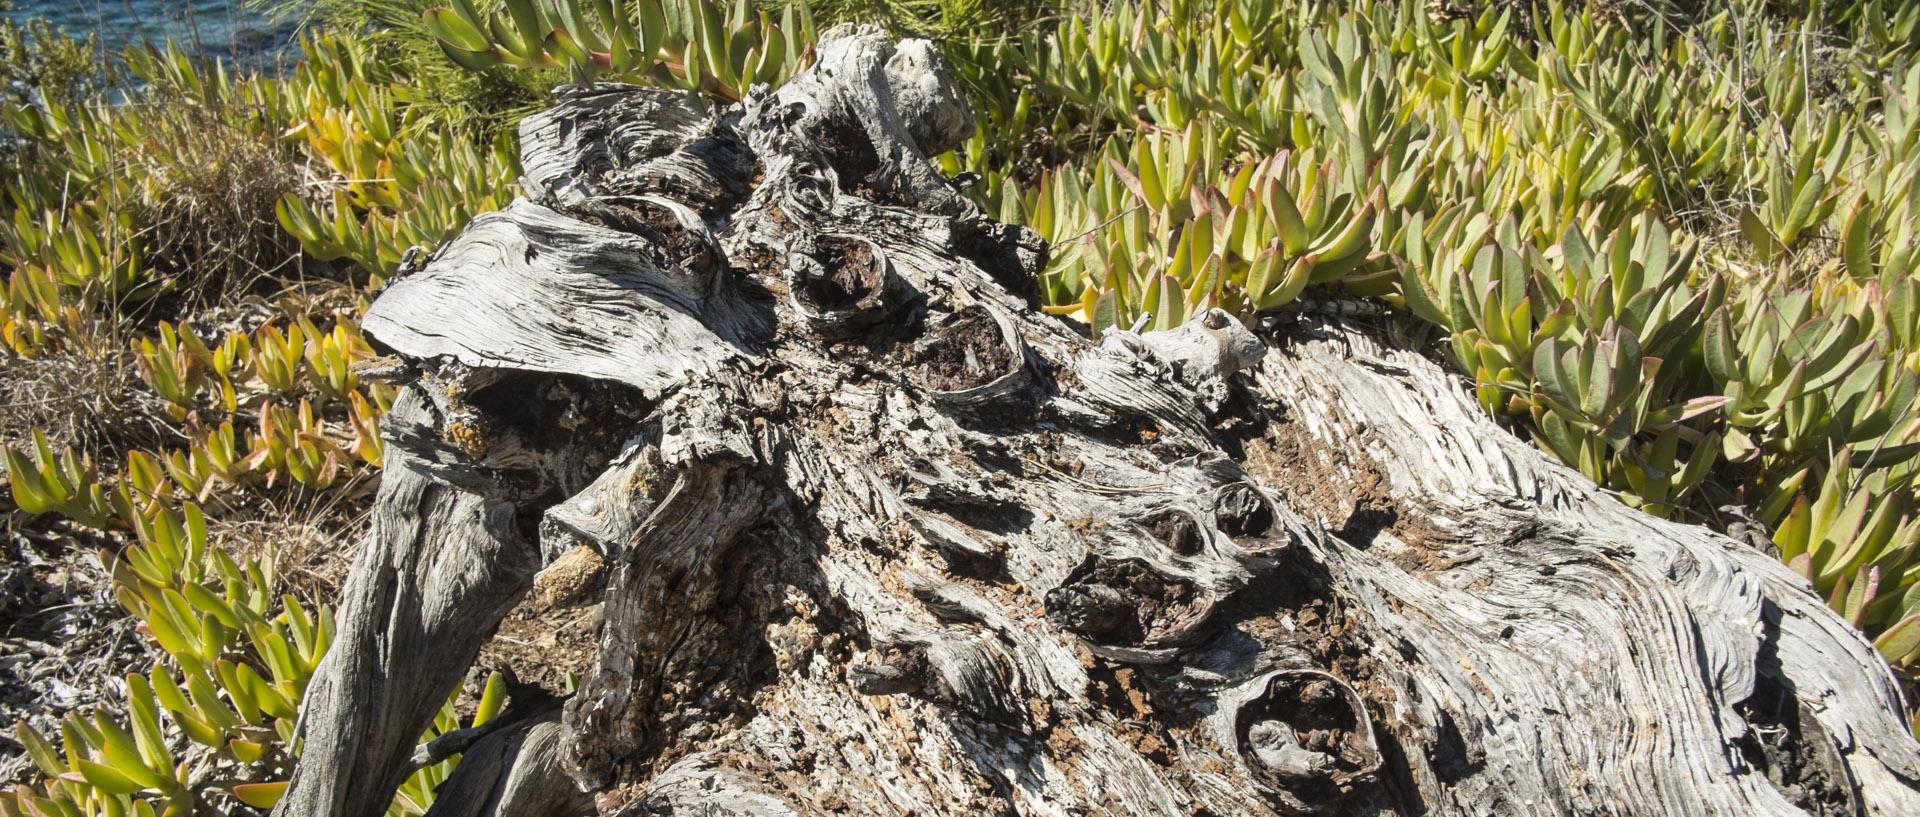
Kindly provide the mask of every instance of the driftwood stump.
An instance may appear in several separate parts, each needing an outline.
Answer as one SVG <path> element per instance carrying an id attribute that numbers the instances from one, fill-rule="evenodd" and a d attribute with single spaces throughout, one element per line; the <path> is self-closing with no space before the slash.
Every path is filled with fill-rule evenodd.
<path id="1" fill-rule="evenodd" d="M 434 815 L 703 814 L 1920 814 L 1920 748 L 1901 721 L 1899 687 L 1875 651 L 1780 564 L 1721 535 L 1639 514 L 1493 425 L 1449 376 L 1382 325 L 1362 325 L 1308 305 L 1250 328 L 1216 309 L 1171 332 L 1110 331 L 1099 341 L 1030 307 L 1046 248 L 1031 232 L 985 219 L 925 159 L 966 137 L 971 117 L 930 46 L 844 26 L 822 40 L 815 65 L 785 86 L 720 110 L 692 96 L 628 86 L 583 87 L 522 124 L 526 198 L 487 216 L 383 293 L 364 321 L 407 387 L 385 425 L 391 453 L 372 531 L 346 590 L 336 641 L 305 701 L 302 758 L 279 815 L 373 817 L 417 762 L 466 749 Z M 564 707 L 529 707 L 507 727 L 418 752 L 414 741 L 540 568 L 586 547 L 606 563 L 596 666 Z"/>

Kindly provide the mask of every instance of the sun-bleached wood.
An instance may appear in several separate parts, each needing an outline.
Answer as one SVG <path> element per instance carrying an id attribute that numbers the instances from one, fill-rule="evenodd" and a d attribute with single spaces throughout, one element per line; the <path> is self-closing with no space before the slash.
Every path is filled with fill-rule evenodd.
<path id="1" fill-rule="evenodd" d="M 673 92 L 607 85 L 576 89 L 522 125 L 527 198 L 474 224 L 379 297 L 364 326 L 396 359 L 407 389 L 387 424 L 393 462 L 328 655 L 302 711 L 306 752 L 279 814 L 372 817 L 411 767 L 415 738 L 543 562 L 585 544 L 605 560 L 596 664 L 562 708 L 478 738 L 435 814 L 567 816 L 590 799 L 599 814 L 1742 815 L 1920 814 L 1920 748 L 1901 720 L 1901 690 L 1872 648 L 1779 563 L 1722 535 L 1638 513 L 1496 426 L 1394 317 L 1357 318 L 1317 293 L 1251 327 L 1215 309 L 1167 332 L 1108 331 L 1099 341 L 1030 307 L 1048 248 L 1028 231 L 989 221 L 925 161 L 964 136 L 965 109 L 932 48 L 845 26 L 825 35 L 812 68 L 724 110 Z"/>

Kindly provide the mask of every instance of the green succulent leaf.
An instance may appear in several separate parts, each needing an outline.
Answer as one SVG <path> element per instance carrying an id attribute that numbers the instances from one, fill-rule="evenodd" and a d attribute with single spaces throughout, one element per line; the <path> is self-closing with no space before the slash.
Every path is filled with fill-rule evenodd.
<path id="1" fill-rule="evenodd" d="M 113 766 L 82 759 L 77 762 L 76 769 L 87 783 L 109 794 L 116 795 L 129 795 L 141 792 L 148 787 L 120 769 Z"/>
<path id="2" fill-rule="evenodd" d="M 456 49 L 469 52 L 489 52 L 493 46 L 488 36 L 452 10 L 440 8 L 428 10 L 421 16 L 428 30 L 434 37 Z"/>
<path id="3" fill-rule="evenodd" d="M 50 777 L 56 777 L 68 771 L 66 765 L 61 762 L 57 750 L 43 737 L 23 720 L 17 720 L 14 735 L 15 740 L 20 743 L 35 766 L 43 774 Z"/>
<path id="4" fill-rule="evenodd" d="M 257 808 L 270 809 L 277 805 L 284 795 L 289 784 L 288 782 L 238 783 L 232 787 L 231 791 L 235 798 L 248 805 Z"/>
<path id="5" fill-rule="evenodd" d="M 1920 612 L 1908 616 L 1886 629 L 1874 642 L 1875 646 L 1888 661 L 1898 666 L 1909 666 L 1920 660 Z"/>

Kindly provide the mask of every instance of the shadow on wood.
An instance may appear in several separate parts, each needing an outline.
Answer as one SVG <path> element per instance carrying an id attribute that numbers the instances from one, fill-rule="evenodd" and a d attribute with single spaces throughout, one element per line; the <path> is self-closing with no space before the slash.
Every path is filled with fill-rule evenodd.
<path id="1" fill-rule="evenodd" d="M 1637 513 L 1493 425 L 1441 368 L 1394 339 L 1411 327 L 1321 316 L 1310 298 L 1252 330 L 1217 309 L 1169 332 L 1108 331 L 1099 341 L 1028 306 L 1048 248 L 1029 231 L 988 221 L 926 162 L 965 136 L 970 119 L 931 47 L 845 26 L 822 39 L 816 64 L 786 86 L 723 109 L 671 92 L 607 84 L 577 90 L 522 125 L 528 198 L 484 217 L 379 297 L 364 326 L 408 367 L 406 394 L 388 422 L 393 454 L 374 527 L 348 587 L 338 638 L 305 702 L 302 762 L 279 814 L 360 817 L 382 814 L 420 732 L 540 565 L 583 542 L 607 561 L 596 665 L 560 713 L 513 728 L 458 767 L 435 814 L 570 814 L 585 800 L 548 795 L 559 778 L 606 814 L 1888 814 L 1920 814 L 1920 748 L 1901 720 L 1899 688 L 1873 649 L 1778 562 L 1719 535 Z"/>

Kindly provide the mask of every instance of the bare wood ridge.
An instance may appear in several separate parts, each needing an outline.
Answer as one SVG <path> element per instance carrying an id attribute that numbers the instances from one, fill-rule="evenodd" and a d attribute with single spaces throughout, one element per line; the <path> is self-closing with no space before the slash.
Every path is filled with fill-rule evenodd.
<path id="1" fill-rule="evenodd" d="M 522 124 L 526 198 L 486 216 L 379 297 L 364 327 L 405 363 L 407 386 L 386 427 L 393 453 L 374 526 L 342 602 L 338 639 L 306 698 L 303 759 L 278 814 L 371 817 L 412 767 L 414 740 L 540 568 L 583 546 L 607 563 L 596 665 L 564 707 L 524 705 L 511 726 L 460 736 L 467 753 L 433 815 L 704 814 L 1920 814 L 1920 747 L 1900 720 L 1900 689 L 1874 650 L 1779 563 L 1719 535 L 1638 514 L 1493 426 L 1444 371 L 1383 328 L 1298 309 L 1251 330 L 1217 309 L 1169 332 L 1110 332 L 1098 343 L 1029 307 L 1047 248 L 1032 232 L 986 220 L 925 159 L 965 139 L 971 119 L 932 47 L 846 26 L 823 37 L 814 66 L 785 86 L 717 111 L 693 97 L 623 85 L 583 88 Z"/>

